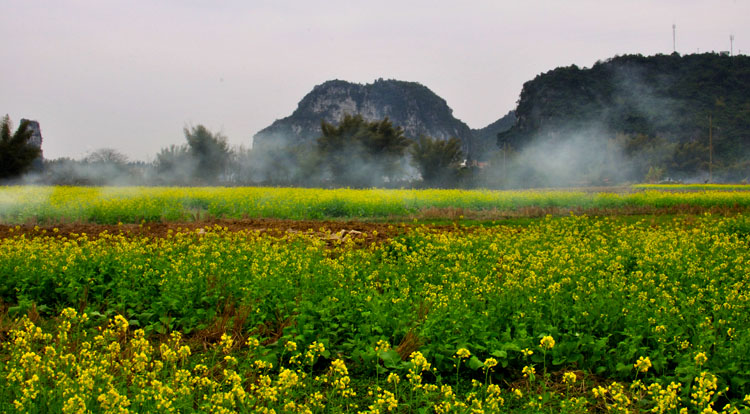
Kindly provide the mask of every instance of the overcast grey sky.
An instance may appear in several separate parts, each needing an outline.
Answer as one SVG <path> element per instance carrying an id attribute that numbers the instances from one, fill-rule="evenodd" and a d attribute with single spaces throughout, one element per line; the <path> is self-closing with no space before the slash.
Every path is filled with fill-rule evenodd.
<path id="1" fill-rule="evenodd" d="M 418 81 L 446 100 L 456 116 L 473 128 L 484 127 L 514 108 L 524 82 L 555 67 L 573 64 L 589 67 L 598 60 L 629 53 L 672 53 L 672 24 L 676 24 L 676 47 L 681 54 L 730 50 L 729 34 L 734 34 L 734 52 L 750 53 L 750 0 L 647 0 L 405 1 L 169 0 L 0 0 L 0 43 L 4 61 L 0 68 L 0 113 L 9 114 L 16 126 L 21 117 L 39 120 L 44 138 L 45 158 L 78 157 L 101 147 L 114 147 L 133 159 L 152 160 L 161 147 L 184 142 L 183 126 L 202 124 L 227 136 L 231 145 L 249 145 L 252 136 L 259 130 L 292 113 L 300 99 L 316 85 L 332 78 L 368 84 L 378 78 Z"/>

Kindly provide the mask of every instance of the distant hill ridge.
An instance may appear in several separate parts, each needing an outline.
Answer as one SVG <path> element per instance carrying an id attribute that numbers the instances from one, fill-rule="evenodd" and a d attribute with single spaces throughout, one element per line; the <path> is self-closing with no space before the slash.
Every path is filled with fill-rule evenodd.
<path id="1" fill-rule="evenodd" d="M 741 179 L 750 176 L 750 57 L 744 55 L 734 56 L 712 53 L 681 55 L 675 53 L 670 55 L 625 55 L 598 62 L 590 68 L 580 68 L 574 65 L 555 69 L 539 75 L 524 84 L 515 112 L 517 119 L 512 127 L 500 136 L 500 142 L 509 143 L 514 149 L 521 149 L 536 142 L 561 139 L 578 131 L 595 126 L 608 134 L 592 135 L 592 139 L 608 139 L 617 134 L 625 135 L 620 140 L 628 156 L 642 163 L 641 170 L 650 166 L 663 168 L 667 174 L 686 177 L 709 169 L 710 145 L 713 151 L 712 169 L 724 172 L 726 179 Z"/>
<path id="2" fill-rule="evenodd" d="M 725 180 L 750 179 L 750 57 L 711 53 L 684 55 L 624 55 L 598 62 L 590 68 L 580 68 L 574 65 L 557 68 L 541 74 L 524 84 L 516 108 L 484 128 L 472 129 L 455 117 L 444 99 L 419 83 L 380 79 L 370 84 L 360 84 L 337 80 L 328 81 L 317 86 L 300 101 L 296 110 L 288 117 L 278 120 L 254 136 L 254 147 L 281 147 L 313 142 L 320 134 L 321 120 L 336 124 L 345 114 L 361 114 L 366 120 L 378 120 L 388 117 L 394 125 L 402 127 L 409 138 L 425 135 L 440 139 L 460 138 L 464 152 L 471 158 L 481 160 L 493 157 L 502 144 L 512 155 L 535 143 L 565 141 L 576 135 L 585 143 L 609 145 L 622 151 L 633 179 L 640 179 L 652 168 L 662 171 L 665 176 L 689 179 L 713 171 Z"/>
<path id="3" fill-rule="evenodd" d="M 297 108 L 290 116 L 276 121 L 256 134 L 253 139 L 253 146 L 264 147 L 284 146 L 313 140 L 320 136 L 320 125 L 322 120 L 335 124 L 346 114 L 360 114 L 367 120 L 373 121 L 388 117 L 394 125 L 402 127 L 407 138 L 416 139 L 420 134 L 439 139 L 460 138 L 464 152 L 471 154 L 478 148 L 487 146 L 477 143 L 470 128 L 463 122 L 455 118 L 445 100 L 423 85 L 415 82 L 379 79 L 370 84 L 360 84 L 339 80 L 332 80 L 316 86 L 299 103 Z M 490 141 L 494 143 L 494 136 Z"/>

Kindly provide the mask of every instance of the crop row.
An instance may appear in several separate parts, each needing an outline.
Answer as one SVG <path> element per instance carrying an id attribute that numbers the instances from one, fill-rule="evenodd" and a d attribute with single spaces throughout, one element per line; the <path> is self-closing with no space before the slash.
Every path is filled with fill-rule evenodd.
<path id="1" fill-rule="evenodd" d="M 257 232 L 229 232 L 217 226 L 196 232 L 177 232 L 165 238 L 132 237 L 116 234 L 65 236 L 12 237 L 0 243 L 0 296 L 12 315 L 39 313 L 50 318 L 68 306 L 87 313 L 84 330 L 123 315 L 130 329 L 141 329 L 146 338 L 175 332 L 217 343 L 231 339 L 240 345 L 256 339 L 253 358 L 294 371 L 287 343 L 303 351 L 322 343 L 326 353 L 315 354 L 309 373 L 334 372 L 336 359 L 342 362 L 362 395 L 373 378 L 385 378 L 392 373 L 405 378 L 421 356 L 431 365 L 424 383 L 449 385 L 468 393 L 472 379 L 484 384 L 482 401 L 486 400 L 488 384 L 509 384 L 561 371 L 628 383 L 676 385 L 672 392 L 680 404 L 693 407 L 741 403 L 750 390 L 750 297 L 748 293 L 750 221 L 743 216 L 725 218 L 709 216 L 657 224 L 610 218 L 567 217 L 542 219 L 524 227 L 507 226 L 462 228 L 444 232 L 421 226 L 383 243 L 366 245 L 349 238 L 332 247 L 317 232 L 275 235 Z M 708 401 L 691 403 L 691 392 L 713 381 Z M 258 373 L 244 373 L 244 389 L 261 380 Z M 459 373 L 455 365 L 461 348 L 468 352 Z M 378 342 L 390 344 L 394 349 L 375 351 Z M 29 378 L 19 377 L 18 394 Z M 5 392 L 5 402 L 20 398 Z M 12 364 L 0 371 L 7 378 Z M 13 355 L 14 344 L 2 352 Z M 16 359 L 22 365 L 23 352 Z"/>
<path id="2" fill-rule="evenodd" d="M 34 187 L 0 187 L 0 222 L 7 223 L 79 221 L 106 224 L 158 221 L 195 220 L 207 216 L 218 218 L 252 218 L 269 217 L 291 219 L 402 217 L 433 209 L 458 209 L 507 212 L 527 208 L 556 209 L 590 209 L 638 207 L 665 208 L 680 206 L 748 208 L 750 204 L 750 191 L 731 191 L 718 187 L 709 191 L 678 192 L 672 187 L 669 191 L 605 192 L 599 193 L 578 191 L 544 190 L 506 191 L 474 190 L 380 190 L 273 188 L 167 188 L 145 187 Z"/>
<path id="3" fill-rule="evenodd" d="M 682 192 L 687 191 L 750 191 L 750 185 L 744 184 L 710 184 L 706 183 L 704 184 L 638 184 L 631 186 L 636 189 L 649 190 L 678 191 Z"/>

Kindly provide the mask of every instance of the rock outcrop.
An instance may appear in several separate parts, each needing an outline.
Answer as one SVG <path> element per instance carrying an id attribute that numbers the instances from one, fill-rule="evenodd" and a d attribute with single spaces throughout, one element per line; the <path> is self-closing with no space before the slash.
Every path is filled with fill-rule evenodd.
<path id="1" fill-rule="evenodd" d="M 394 125 L 403 128 L 406 137 L 414 139 L 421 135 L 425 135 L 439 139 L 459 138 L 462 143 L 462 149 L 467 154 L 471 154 L 473 149 L 473 139 L 471 130 L 466 124 L 454 117 L 446 101 L 419 83 L 379 79 L 373 83 L 364 85 L 338 80 L 329 81 L 317 86 L 301 100 L 293 114 L 277 121 L 257 133 L 253 138 L 253 147 L 258 148 L 278 147 L 297 144 L 315 139 L 320 136 L 321 121 L 336 124 L 346 114 L 360 114 L 368 121 L 380 120 L 387 117 Z"/>
<path id="2" fill-rule="evenodd" d="M 29 143 L 39 148 L 41 148 L 43 140 L 42 136 L 39 122 L 34 120 L 21 119 L 21 123 L 28 122 L 28 128 L 32 130 L 32 135 L 29 141 Z"/>
<path id="3" fill-rule="evenodd" d="M 28 122 L 28 127 L 32 132 L 31 139 L 30 137 L 29 143 L 37 147 L 41 150 L 43 141 L 39 122 L 34 120 L 21 119 L 21 122 Z M 41 170 L 43 163 L 43 151 L 40 151 L 38 158 L 33 161 L 32 166 L 32 170 Z"/>

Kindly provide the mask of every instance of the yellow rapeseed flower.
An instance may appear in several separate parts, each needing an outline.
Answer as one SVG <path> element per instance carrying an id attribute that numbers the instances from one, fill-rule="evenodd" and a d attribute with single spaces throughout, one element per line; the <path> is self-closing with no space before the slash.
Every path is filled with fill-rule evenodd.
<path id="1" fill-rule="evenodd" d="M 695 364 L 699 366 L 701 366 L 707 361 L 707 357 L 705 353 L 703 352 L 699 352 L 694 358 Z"/>
<path id="2" fill-rule="evenodd" d="M 604 398 L 607 392 L 607 389 L 601 386 L 597 386 L 592 389 L 592 392 L 595 398 Z"/>
<path id="3" fill-rule="evenodd" d="M 220 341 L 218 345 L 221 350 L 225 353 L 229 353 L 234 344 L 234 340 L 233 340 L 232 336 L 225 333 L 223 333 L 221 337 Z"/>
<path id="4" fill-rule="evenodd" d="M 649 357 L 645 357 L 641 356 L 634 365 L 634 367 L 637 371 L 646 373 L 648 370 L 652 365 L 652 364 Z"/>
<path id="5" fill-rule="evenodd" d="M 547 335 L 549 336 L 545 336 L 541 339 L 540 344 L 541 348 L 546 349 L 552 349 L 555 345 L 555 341 L 552 336 Z"/>
<path id="6" fill-rule="evenodd" d="M 456 355 L 457 357 L 465 359 L 470 357 L 471 355 L 470 351 L 468 349 L 464 348 L 460 348 L 456 353 Z"/>
<path id="7" fill-rule="evenodd" d="M 375 351 L 378 352 L 386 352 L 390 350 L 391 346 L 389 342 L 381 339 L 380 341 L 379 339 L 375 347 Z"/>

